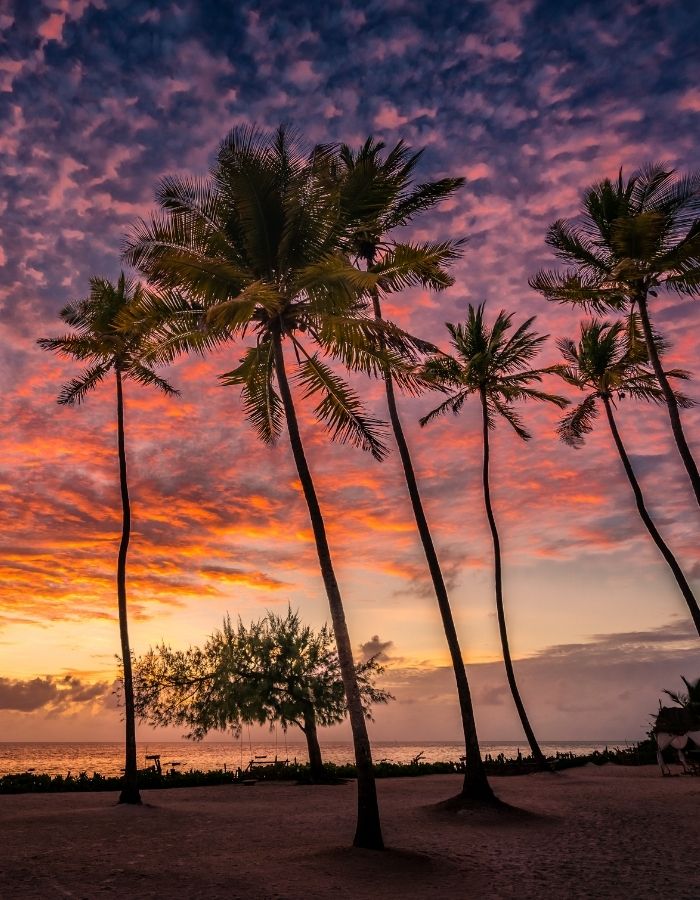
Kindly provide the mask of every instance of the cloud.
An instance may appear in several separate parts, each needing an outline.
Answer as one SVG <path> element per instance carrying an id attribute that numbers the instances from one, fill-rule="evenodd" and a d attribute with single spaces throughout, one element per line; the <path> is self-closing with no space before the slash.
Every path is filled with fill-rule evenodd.
<path id="1" fill-rule="evenodd" d="M 112 692 L 112 685 L 106 682 L 89 683 L 73 675 L 54 676 L 48 675 L 25 680 L 0 677 L 0 709 L 25 713 L 43 713 L 57 715 L 68 713 L 74 714 L 83 708 L 98 704 L 103 705 Z"/>
<path id="2" fill-rule="evenodd" d="M 360 645 L 360 651 L 362 655 L 362 659 L 366 661 L 374 657 L 380 662 L 387 662 L 390 658 L 386 651 L 393 647 L 393 641 L 381 641 L 378 635 L 375 635 L 367 641 Z"/>
<path id="3" fill-rule="evenodd" d="M 637 739 L 643 736 L 665 688 L 678 688 L 681 674 L 691 679 L 698 676 L 697 634 L 690 623 L 675 621 L 656 629 L 593 635 L 585 642 L 548 646 L 531 656 L 513 660 L 519 687 L 536 734 L 544 741 L 566 734 L 570 740 L 605 739 Z M 454 736 L 458 719 L 449 725 L 449 715 L 457 716 L 452 668 L 424 663 L 417 665 L 389 665 L 385 678 L 386 686 L 397 698 L 396 708 L 386 710 L 384 728 L 408 730 L 407 717 L 411 717 L 424 740 L 429 738 L 429 729 L 421 727 L 422 716 L 434 728 L 437 721 Z M 516 740 L 521 733 L 501 661 L 468 664 L 467 669 L 482 739 Z"/>

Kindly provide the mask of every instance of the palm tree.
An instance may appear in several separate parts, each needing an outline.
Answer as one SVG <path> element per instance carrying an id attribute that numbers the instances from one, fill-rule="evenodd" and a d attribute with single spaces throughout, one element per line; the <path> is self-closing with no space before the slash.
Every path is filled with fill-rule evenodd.
<path id="1" fill-rule="evenodd" d="M 557 341 L 565 363 L 550 368 L 568 383 L 587 393 L 584 399 L 562 419 L 557 431 L 564 442 L 574 447 L 581 447 L 598 414 L 598 403 L 602 403 L 616 448 L 633 491 L 638 511 L 647 530 L 669 566 L 688 606 L 696 628 L 700 635 L 700 610 L 690 586 L 672 552 L 663 539 L 647 511 L 642 491 L 621 438 L 614 415 L 615 400 L 621 400 L 627 395 L 647 402 L 664 403 L 666 395 L 658 383 L 655 372 L 649 368 L 648 358 L 635 315 L 626 323 L 619 321 L 611 324 L 597 319 L 581 324 L 579 344 L 569 339 Z M 681 408 L 692 407 L 693 401 L 674 389 L 674 402 Z M 688 379 L 688 372 L 675 369 L 665 371 L 665 378 Z M 666 344 L 655 334 L 657 351 L 663 354 Z"/>
<path id="2" fill-rule="evenodd" d="M 283 347 L 292 345 L 298 383 L 305 397 L 317 397 L 316 415 L 335 439 L 355 444 L 380 460 L 387 451 L 382 439 L 383 423 L 367 415 L 356 393 L 327 363 L 336 358 L 349 370 L 380 376 L 388 364 L 400 383 L 414 383 L 415 351 L 424 345 L 388 322 L 376 322 L 364 312 L 363 294 L 384 279 L 389 285 L 402 275 L 394 266 L 372 274 L 357 271 L 340 249 L 348 215 L 338 203 L 338 192 L 319 176 L 330 151 L 324 147 L 307 154 L 298 138 L 282 127 L 271 138 L 255 129 L 234 129 L 222 144 L 209 180 L 166 178 L 157 195 L 164 213 L 136 226 L 125 255 L 165 291 L 163 296 L 143 309 L 145 317 L 155 324 L 156 357 L 167 362 L 184 352 L 204 350 L 250 333 L 256 338 L 235 369 L 221 376 L 222 383 L 241 387 L 245 410 L 261 441 L 274 443 L 286 422 L 290 445 L 309 513 L 330 610 L 351 723 L 358 774 L 358 814 L 354 845 L 372 848 L 383 847 L 370 747 L 343 605 L 316 490 L 306 458 Z"/>
<path id="3" fill-rule="evenodd" d="M 117 591 L 125 708 L 125 775 L 119 803 L 137 804 L 141 802 L 137 778 L 134 696 L 131 653 L 129 644 L 126 587 L 126 567 L 131 528 L 131 513 L 128 487 L 125 442 L 123 380 L 129 380 L 155 387 L 170 396 L 179 394 L 168 382 L 155 373 L 142 357 L 148 334 L 144 328 L 122 326 L 121 316 L 141 303 L 145 292 L 141 285 L 132 283 L 121 273 L 116 286 L 103 278 L 92 278 L 90 294 L 87 298 L 68 303 L 60 312 L 60 318 L 73 330 L 62 337 L 37 341 L 42 348 L 89 364 L 80 376 L 65 383 L 57 401 L 64 405 L 78 405 L 113 371 L 115 379 L 117 408 L 117 436 L 122 517 L 122 531 L 117 560 Z"/>
<path id="4" fill-rule="evenodd" d="M 444 266 L 458 256 L 463 242 L 399 243 L 390 236 L 394 229 L 408 224 L 420 213 L 430 209 L 456 191 L 463 183 L 463 178 L 450 178 L 414 185 L 412 177 L 423 152 L 413 152 L 401 141 L 383 157 L 384 144 L 369 138 L 357 152 L 343 144 L 335 161 L 335 176 L 341 184 L 341 198 L 348 197 L 355 214 L 349 234 L 349 249 L 357 262 L 361 261 L 369 273 L 400 262 L 406 279 L 396 284 L 400 289 L 412 281 L 438 291 L 454 283 Z M 494 797 L 481 756 L 469 683 L 445 582 L 421 498 L 412 458 L 398 409 L 394 380 L 390 371 L 384 371 L 384 382 L 389 416 L 401 463 L 414 516 L 436 597 L 455 675 L 465 743 L 466 767 L 461 797 L 468 801 L 494 802 Z M 383 321 L 380 292 L 378 287 L 370 291 L 375 320 Z M 385 294 L 390 286 L 385 283 L 381 286 Z"/>
<path id="5" fill-rule="evenodd" d="M 499 417 L 503 418 L 523 441 L 528 441 L 532 436 L 524 427 L 513 405 L 517 401 L 533 400 L 551 403 L 563 408 L 568 401 L 562 397 L 546 393 L 529 385 L 541 382 L 543 370 L 527 368 L 549 335 L 538 335 L 530 329 L 535 317 L 529 318 L 509 336 L 513 315 L 500 310 L 491 328 L 484 321 L 484 303 L 475 308 L 470 303 L 466 324 L 447 324 L 456 356 L 441 354 L 426 362 L 425 370 L 428 378 L 448 392 L 447 399 L 420 420 L 422 426 L 449 411 L 457 415 L 470 395 L 479 397 L 482 414 L 483 456 L 483 491 L 487 517 L 493 542 L 496 606 L 502 650 L 509 686 L 534 759 L 543 770 L 550 768 L 534 735 L 518 688 L 509 647 L 503 599 L 501 544 L 491 500 L 489 469 L 490 456 L 489 431 L 494 428 Z"/>
<path id="6" fill-rule="evenodd" d="M 646 165 L 624 182 L 621 169 L 617 181 L 607 179 L 586 189 L 583 196 L 583 209 L 578 223 L 560 219 L 550 227 L 546 240 L 557 256 L 575 267 L 564 272 L 540 271 L 529 283 L 548 299 L 581 305 L 596 312 L 608 310 L 638 310 L 649 359 L 668 410 L 675 442 L 700 505 L 700 475 L 683 430 L 676 396 L 662 367 L 658 343 L 648 308 L 651 298 L 657 298 L 659 288 L 687 296 L 700 296 L 700 172 L 679 178 L 674 170 L 660 163 Z"/>

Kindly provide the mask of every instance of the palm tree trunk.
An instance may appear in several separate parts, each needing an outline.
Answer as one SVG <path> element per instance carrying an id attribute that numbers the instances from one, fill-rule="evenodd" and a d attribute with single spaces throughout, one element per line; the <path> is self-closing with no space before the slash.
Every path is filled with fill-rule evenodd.
<path id="1" fill-rule="evenodd" d="M 679 409 L 673 390 L 663 369 L 654 337 L 648 313 L 646 296 L 639 295 L 636 299 L 638 305 L 650 361 L 664 396 L 677 448 L 685 467 L 698 503 L 700 505 L 700 474 L 692 454 L 686 440 L 681 421 Z"/>
<path id="2" fill-rule="evenodd" d="M 502 568 L 500 539 L 491 501 L 489 471 L 490 455 L 488 413 L 486 394 L 481 390 L 483 445 L 483 489 L 486 511 L 493 543 L 496 604 L 499 629 L 504 662 L 508 681 L 515 705 L 533 757 L 539 768 L 545 771 L 552 771 L 551 767 L 542 753 L 530 723 L 518 688 L 511 656 L 505 618 L 502 584 Z"/>
<path id="3" fill-rule="evenodd" d="M 447 641 L 456 682 L 465 742 L 466 767 L 461 796 L 468 801 L 494 802 L 496 798 L 488 781 L 479 746 L 470 688 L 445 583 L 423 506 L 411 457 L 397 408 L 392 375 L 387 372 L 384 379 L 389 414 L 417 527 L 432 581 Z M 372 292 L 373 306 L 376 319 L 382 320 L 380 301 L 377 292 Z"/>
<path id="4" fill-rule="evenodd" d="M 303 730 L 307 743 L 311 777 L 315 780 L 322 780 L 325 774 L 325 771 L 318 737 L 318 733 L 315 713 L 312 705 L 308 704 L 304 709 L 303 715 L 304 725 Z"/>
<path id="5" fill-rule="evenodd" d="M 634 494 L 638 511 L 651 537 L 665 559 L 671 570 L 687 604 L 697 630 L 700 636 L 700 609 L 693 593 L 676 559 L 656 528 L 646 509 L 642 492 L 623 444 L 613 415 L 612 406 L 608 397 L 602 397 L 611 432 L 617 449 Z"/>
<path id="6" fill-rule="evenodd" d="M 121 499 L 122 505 L 122 535 L 118 554 L 117 569 L 118 610 L 123 670 L 125 716 L 125 757 L 124 784 L 119 799 L 119 803 L 140 804 L 141 800 L 138 786 L 135 726 L 135 710 L 131 654 L 129 641 L 128 628 L 126 586 L 126 564 L 131 528 L 131 515 L 127 476 L 124 424 L 124 409 L 121 372 L 117 366 L 116 370 L 118 446 Z"/>
<path id="7" fill-rule="evenodd" d="M 328 599 L 351 726 L 358 777 L 357 812 L 357 824 L 353 846 L 373 849 L 383 849 L 383 843 L 369 738 L 356 675 L 350 639 L 341 596 L 334 570 L 323 518 L 301 439 L 293 399 L 286 374 L 280 330 L 275 330 L 273 336 L 275 370 L 285 413 L 291 447 L 310 516 L 322 575 Z"/>

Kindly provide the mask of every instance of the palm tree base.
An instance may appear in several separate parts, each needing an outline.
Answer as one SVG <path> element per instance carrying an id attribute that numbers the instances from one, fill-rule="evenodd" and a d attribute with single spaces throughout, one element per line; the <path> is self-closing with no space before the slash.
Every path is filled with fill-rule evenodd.
<path id="1" fill-rule="evenodd" d="M 448 811 L 460 811 L 470 809 L 503 809 L 508 808 L 508 804 L 498 798 L 494 793 L 490 792 L 479 792 L 461 793 L 436 804 L 436 808 Z"/>
<path id="2" fill-rule="evenodd" d="M 138 788 L 129 788 L 125 787 L 121 791 L 118 802 L 119 804 L 142 805 L 142 800 Z"/>
<path id="3" fill-rule="evenodd" d="M 353 847 L 359 849 L 364 849 L 378 851 L 383 851 L 385 848 L 381 832 L 371 828 L 367 833 L 356 833 L 353 843 Z"/>

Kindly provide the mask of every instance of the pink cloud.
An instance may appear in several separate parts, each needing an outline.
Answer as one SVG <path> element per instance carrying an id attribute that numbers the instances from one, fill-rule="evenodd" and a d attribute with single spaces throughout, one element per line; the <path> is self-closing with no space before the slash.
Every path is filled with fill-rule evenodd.
<path id="1" fill-rule="evenodd" d="M 394 129 L 407 123 L 409 119 L 399 113 L 396 107 L 392 104 L 385 102 L 380 105 L 380 108 L 374 118 L 374 125 L 379 128 Z"/>
<path id="2" fill-rule="evenodd" d="M 684 92 L 677 101 L 677 108 L 683 111 L 700 112 L 700 89 L 693 87 Z"/>
<path id="3" fill-rule="evenodd" d="M 63 29 L 66 18 L 65 13 L 60 12 L 50 14 L 42 23 L 38 29 L 39 35 L 47 40 L 61 40 Z"/>

